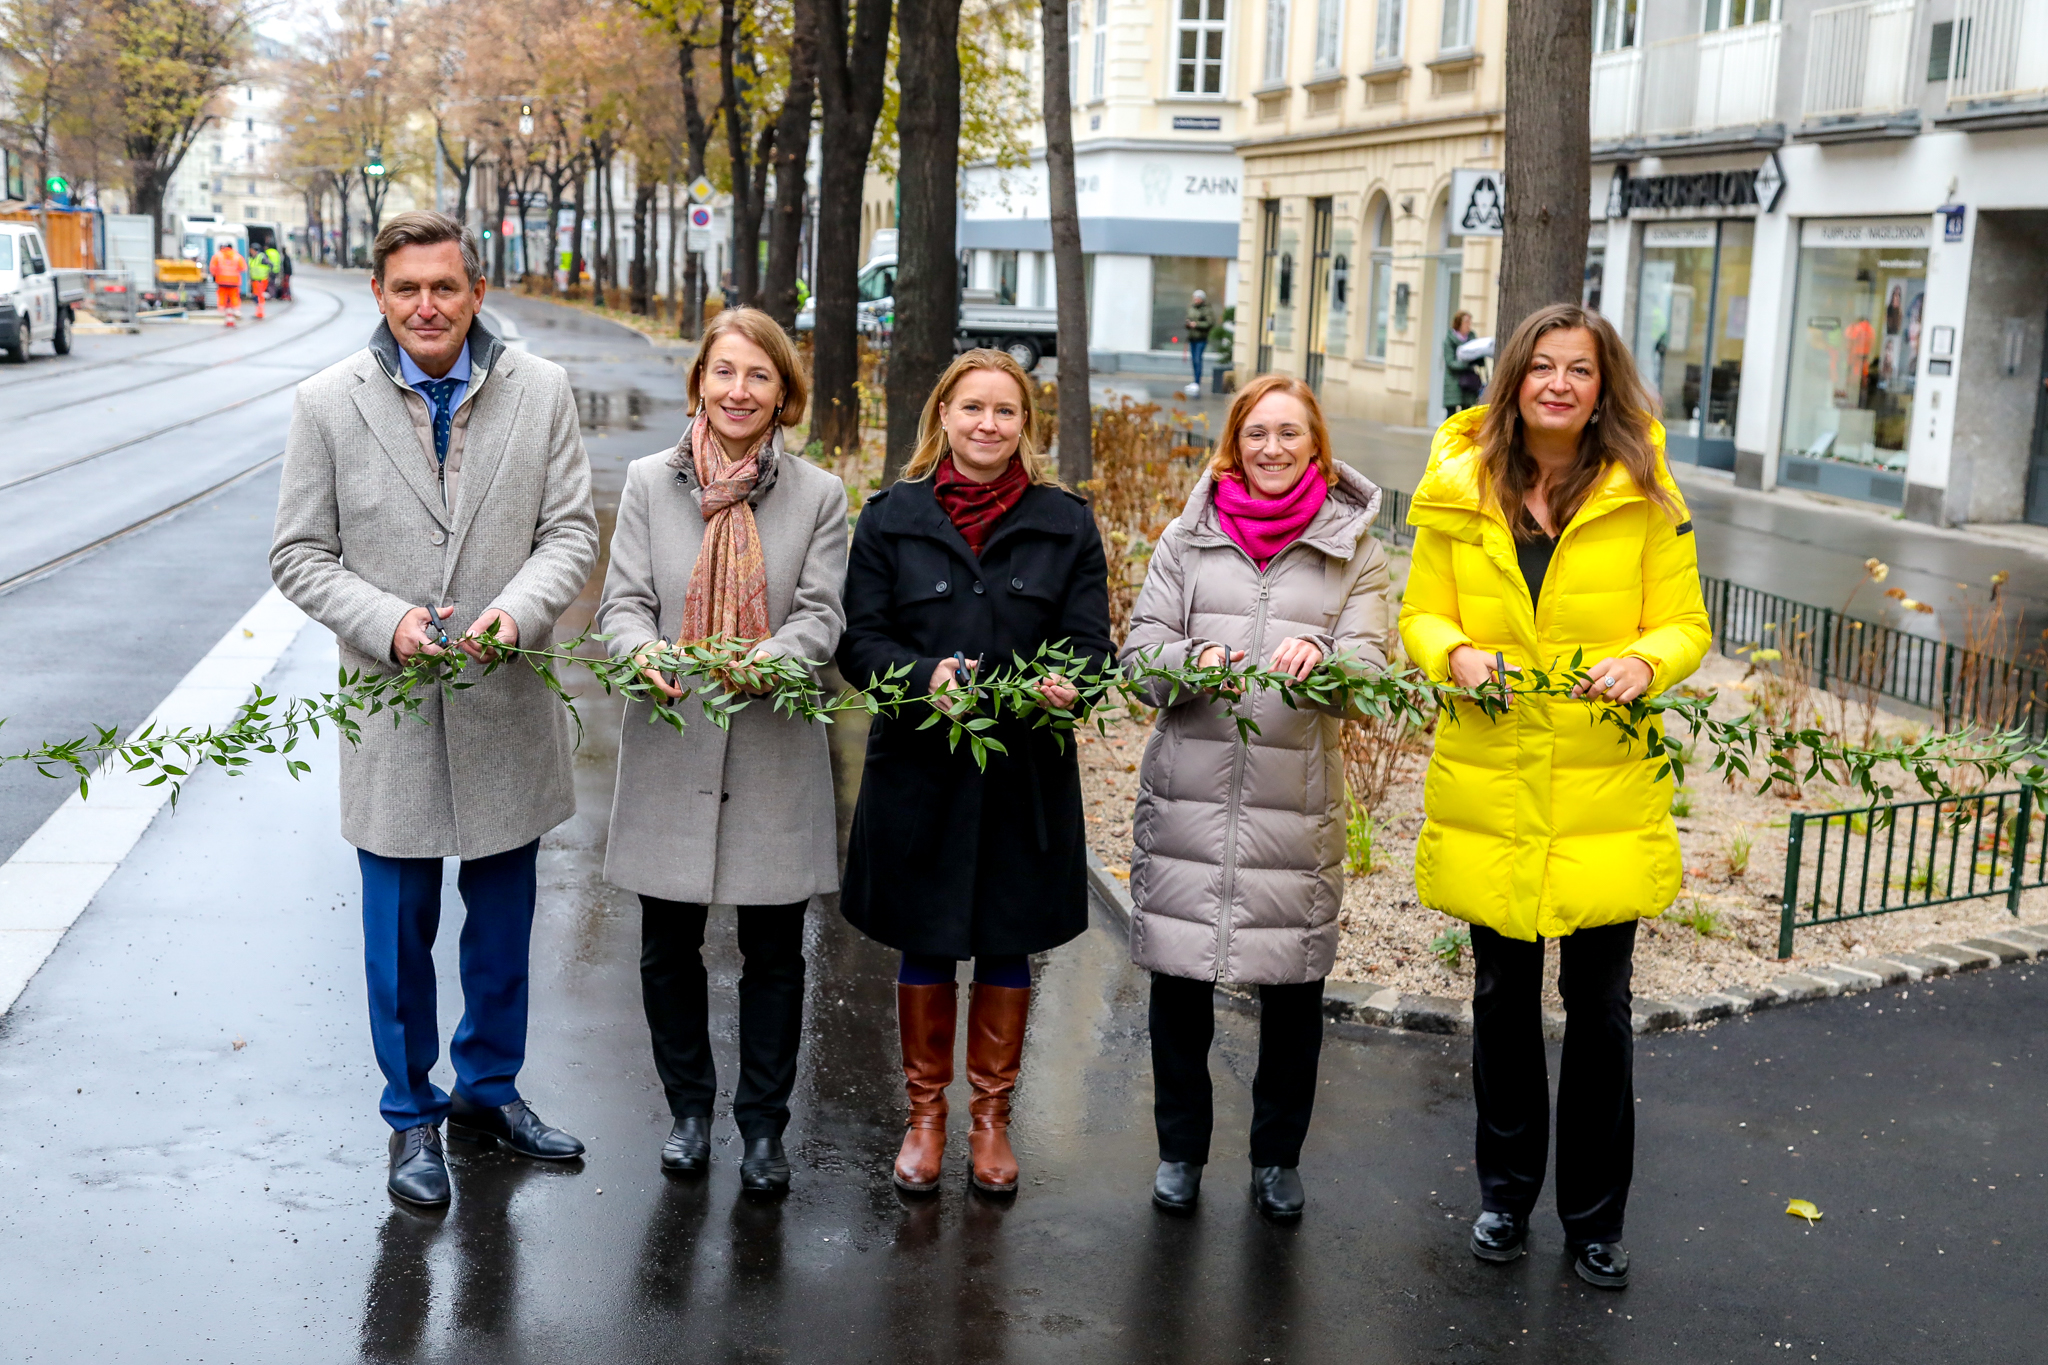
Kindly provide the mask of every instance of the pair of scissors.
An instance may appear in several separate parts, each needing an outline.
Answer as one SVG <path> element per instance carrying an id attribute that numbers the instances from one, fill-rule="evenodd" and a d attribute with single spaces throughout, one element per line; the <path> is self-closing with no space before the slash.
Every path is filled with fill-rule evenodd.
<path id="1" fill-rule="evenodd" d="M 421 608 L 427 613 L 427 627 L 433 634 L 428 643 L 445 650 L 451 648 L 453 643 L 447 634 L 438 610 L 432 606 Z"/>

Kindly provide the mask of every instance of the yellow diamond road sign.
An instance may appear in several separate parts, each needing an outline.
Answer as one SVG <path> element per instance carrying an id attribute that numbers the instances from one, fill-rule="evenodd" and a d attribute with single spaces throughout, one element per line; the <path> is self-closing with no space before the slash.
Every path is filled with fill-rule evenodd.
<path id="1" fill-rule="evenodd" d="M 708 202 L 715 192 L 714 187 L 705 177 L 700 176 L 689 185 L 689 193 L 694 200 L 700 203 Z"/>

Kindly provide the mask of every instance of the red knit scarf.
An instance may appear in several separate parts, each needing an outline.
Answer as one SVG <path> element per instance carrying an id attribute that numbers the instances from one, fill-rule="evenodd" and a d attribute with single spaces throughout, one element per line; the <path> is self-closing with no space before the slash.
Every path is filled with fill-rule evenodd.
<path id="1" fill-rule="evenodd" d="M 962 475 L 949 455 L 940 461 L 934 475 L 934 496 L 978 559 L 996 523 L 1017 504 L 1029 486 L 1029 479 L 1020 459 L 1014 455 L 1001 475 L 989 483 L 976 483 Z"/>

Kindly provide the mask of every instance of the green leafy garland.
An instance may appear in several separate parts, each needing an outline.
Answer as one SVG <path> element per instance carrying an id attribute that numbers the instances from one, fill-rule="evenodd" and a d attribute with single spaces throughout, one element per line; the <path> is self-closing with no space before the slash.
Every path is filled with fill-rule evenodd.
<path id="1" fill-rule="evenodd" d="M 258 755 L 281 755 L 295 780 L 311 766 L 292 756 L 302 739 L 329 726 L 354 745 L 370 718 L 417 719 L 424 698 L 435 690 L 460 691 L 516 659 L 529 665 L 582 723 L 554 667 L 570 663 L 586 668 L 604 691 L 651 705 L 649 720 L 685 730 L 689 703 L 723 729 L 737 713 L 760 703 L 793 719 L 831 724 L 840 712 L 925 714 L 920 729 L 944 726 L 953 752 L 965 742 L 978 768 L 1006 750 L 997 728 L 1005 716 L 1052 731 L 1057 744 L 1078 725 L 1091 723 L 1101 732 L 1114 713 L 1142 714 L 1142 685 L 1164 682 L 1169 705 L 1203 694 L 1222 702 L 1243 743 L 1260 731 L 1247 700 L 1254 691 L 1273 691 L 1286 706 L 1424 726 L 1435 712 L 1458 724 L 1464 705 L 1496 718 L 1526 697 L 1564 697 L 1591 679 L 1581 653 L 1550 669 L 1528 668 L 1472 688 L 1431 681 L 1415 670 L 1369 670 L 1342 656 L 1324 661 L 1304 679 L 1263 667 L 1158 663 L 1156 656 L 1105 672 L 1091 658 L 1054 643 L 938 694 L 913 694 L 907 686 L 908 665 L 898 666 L 863 689 L 826 693 L 817 674 L 823 663 L 786 656 L 756 658 L 754 645 L 726 639 L 651 646 L 631 658 L 586 657 L 577 651 L 609 638 L 589 633 L 550 649 L 526 649 L 498 642 L 494 631 L 475 641 L 480 659 L 459 649 L 418 654 L 394 673 L 341 672 L 335 692 L 283 701 L 259 688 L 225 726 L 167 730 L 150 725 L 123 740 L 111 726 L 87 736 L 0 757 L 0 763 L 27 762 L 51 778 L 76 776 L 82 796 L 100 769 L 154 774 L 144 785 L 171 784 L 173 801 L 183 780 L 205 764 L 236 772 Z M 2048 783 L 2048 743 L 2016 730 L 1950 732 L 1865 748 L 1844 744 L 1817 727 L 1774 729 L 1754 711 L 1731 721 L 1711 716 L 1714 695 L 1679 691 L 1622 704 L 1588 700 L 1599 718 L 1679 784 L 1685 780 L 1686 748 L 1671 733 L 1678 723 L 1713 751 L 1709 769 L 1744 778 L 1761 775 L 1760 792 L 1819 779 L 1855 789 L 1873 804 L 1891 802 L 1898 792 L 1879 770 L 1893 764 L 1933 798 L 1955 797 L 1950 774 L 1972 772 L 1982 781 L 2009 776 L 2029 785 Z M 1055 707 L 1040 690 L 1055 675 L 1078 693 L 1071 706 Z M 646 676 L 652 670 L 682 690 L 673 701 Z"/>

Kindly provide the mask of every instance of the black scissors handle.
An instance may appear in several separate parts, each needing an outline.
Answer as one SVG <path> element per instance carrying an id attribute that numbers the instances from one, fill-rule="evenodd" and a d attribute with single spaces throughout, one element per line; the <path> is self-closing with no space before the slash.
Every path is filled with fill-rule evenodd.
<path id="1" fill-rule="evenodd" d="M 427 615 L 427 627 L 433 633 L 428 642 L 443 649 L 451 647 L 452 642 L 446 631 L 436 606 L 428 605 L 423 608 Z"/>

